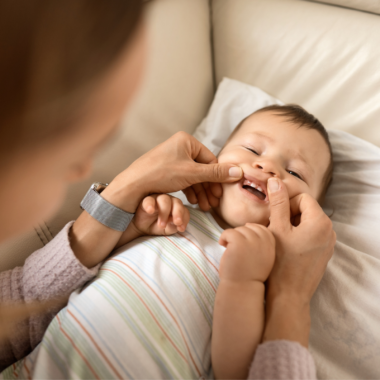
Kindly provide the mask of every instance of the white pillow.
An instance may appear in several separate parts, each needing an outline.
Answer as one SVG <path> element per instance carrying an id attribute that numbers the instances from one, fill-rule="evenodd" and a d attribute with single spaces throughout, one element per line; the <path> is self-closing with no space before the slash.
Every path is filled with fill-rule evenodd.
<path id="1" fill-rule="evenodd" d="M 331 216 L 337 236 L 335 251 L 322 281 L 312 301 L 311 310 L 312 321 L 310 339 L 310 350 L 315 359 L 319 379 L 380 378 L 380 191 L 380 148 L 342 131 L 328 130 L 334 156 L 334 166 L 333 181 L 327 193 L 324 210 Z M 236 125 L 252 112 L 267 105 L 283 103 L 255 87 L 233 80 L 225 78 L 219 86 L 214 100 L 207 116 L 193 135 L 204 143 L 213 153 L 217 154 Z"/>

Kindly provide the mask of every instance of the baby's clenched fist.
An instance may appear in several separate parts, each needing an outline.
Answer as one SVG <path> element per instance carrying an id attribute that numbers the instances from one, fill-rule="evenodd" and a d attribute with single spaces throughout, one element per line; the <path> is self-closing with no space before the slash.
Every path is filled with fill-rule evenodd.
<path id="1" fill-rule="evenodd" d="M 248 223 L 244 226 L 225 230 L 222 234 L 218 243 L 227 248 L 221 259 L 220 268 L 220 278 L 224 280 L 236 282 L 257 281 L 265 282 L 268 277 L 272 269 L 275 258 L 275 240 L 273 235 L 268 228 L 258 224 Z"/>
<path id="2" fill-rule="evenodd" d="M 141 235 L 171 235 L 179 231 L 181 232 L 185 231 L 190 218 L 189 212 L 180 199 L 164 194 L 157 194 L 146 197 L 141 202 L 131 223 Z"/>

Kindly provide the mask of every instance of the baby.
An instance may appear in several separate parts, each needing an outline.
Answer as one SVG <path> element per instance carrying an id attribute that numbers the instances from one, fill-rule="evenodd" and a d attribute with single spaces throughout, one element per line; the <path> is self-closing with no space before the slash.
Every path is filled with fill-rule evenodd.
<path id="1" fill-rule="evenodd" d="M 290 199 L 304 192 L 322 202 L 332 176 L 332 155 L 327 133 L 319 121 L 299 106 L 274 106 L 264 108 L 248 116 L 236 127 L 219 154 L 218 161 L 236 164 L 243 169 L 244 178 L 238 182 L 222 185 L 223 193 L 218 202 L 207 187 L 213 206 L 208 213 L 192 207 L 185 207 L 180 199 L 164 194 L 157 194 L 146 197 L 140 204 L 133 220 L 121 238 L 114 256 L 107 260 L 94 281 L 72 295 L 68 306 L 60 312 L 50 325 L 39 347 L 18 366 L 23 369 L 32 364 L 35 378 L 205 378 L 210 376 L 210 351 L 215 378 L 246 378 L 256 349 L 262 338 L 264 326 L 264 285 L 273 267 L 275 256 L 275 240 L 268 228 L 270 212 L 267 190 L 272 178 L 280 178 L 286 187 Z M 187 191 L 188 198 L 194 204 L 196 192 Z M 209 207 L 208 203 L 198 199 L 202 209 Z"/>
<path id="2" fill-rule="evenodd" d="M 275 256 L 275 241 L 268 229 L 270 212 L 268 197 L 268 180 L 273 177 L 280 178 L 285 185 L 291 199 L 302 193 L 307 193 L 321 203 L 331 180 L 333 167 L 331 146 L 325 129 L 320 122 L 302 108 L 295 105 L 282 106 L 274 105 L 262 109 L 245 118 L 235 129 L 219 154 L 218 161 L 236 164 L 243 169 L 244 178 L 236 183 L 223 184 L 223 193 L 218 206 L 211 209 L 210 213 L 221 228 L 226 229 L 220 236 L 219 243 L 227 248 L 221 260 L 219 272 L 220 280 L 215 301 L 213 320 L 212 355 L 212 363 L 215 377 L 228 379 L 246 378 L 256 348 L 262 337 L 264 325 L 264 283 L 268 277 L 273 265 Z M 189 212 L 178 199 L 165 195 L 148 197 L 143 200 L 132 224 L 124 237 L 129 241 L 141 235 L 169 235 L 179 231 L 184 232 L 189 220 Z"/>

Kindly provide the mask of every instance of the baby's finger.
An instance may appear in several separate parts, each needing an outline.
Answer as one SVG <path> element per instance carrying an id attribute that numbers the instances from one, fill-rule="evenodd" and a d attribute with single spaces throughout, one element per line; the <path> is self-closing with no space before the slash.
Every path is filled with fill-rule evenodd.
<path id="1" fill-rule="evenodd" d="M 156 210 L 156 201 L 155 197 L 151 196 L 149 196 L 143 199 L 141 206 L 143 210 L 144 211 L 149 214 L 153 214 Z"/>
<path id="2" fill-rule="evenodd" d="M 256 225 L 255 224 L 251 224 L 251 227 L 248 227 L 247 223 L 245 226 L 242 226 L 235 228 L 236 231 L 240 233 L 241 237 L 245 239 L 248 244 L 253 242 L 251 241 L 257 238 L 260 237 L 260 232 L 255 227 Z"/>
<path id="3" fill-rule="evenodd" d="M 180 226 L 178 226 L 178 230 L 182 232 L 184 232 L 185 231 L 190 220 L 190 213 L 188 209 L 189 208 L 184 207 L 183 224 Z"/>
<path id="4" fill-rule="evenodd" d="M 165 228 L 165 235 L 172 235 L 178 232 L 177 226 L 173 223 L 173 221 L 171 215 L 168 220 L 167 224 Z"/>
<path id="5" fill-rule="evenodd" d="M 219 244 L 225 247 L 236 239 L 237 235 L 240 233 L 235 230 L 237 229 L 226 229 L 222 234 L 219 239 Z"/>
<path id="6" fill-rule="evenodd" d="M 166 194 L 161 194 L 156 199 L 158 211 L 158 225 L 163 228 L 166 226 L 170 215 L 171 209 L 171 205 L 172 201 L 170 196 Z"/>
<path id="7" fill-rule="evenodd" d="M 178 231 L 183 232 L 185 231 L 190 219 L 190 213 L 188 209 L 184 206 L 183 205 L 181 210 L 182 214 L 182 218 L 181 216 L 182 221 L 180 225 L 175 224 L 178 230 Z"/>
<path id="8" fill-rule="evenodd" d="M 198 202 L 198 200 L 194 191 L 192 188 L 193 187 L 189 187 L 185 189 L 184 188 L 183 193 L 184 193 L 186 197 L 189 202 L 189 203 L 193 204 L 197 204 Z"/>
<path id="9" fill-rule="evenodd" d="M 171 215 L 172 213 L 173 223 L 177 226 L 182 225 L 183 223 L 184 208 L 185 209 L 186 209 L 181 200 L 177 198 L 173 197 L 172 200 L 172 210 Z"/>

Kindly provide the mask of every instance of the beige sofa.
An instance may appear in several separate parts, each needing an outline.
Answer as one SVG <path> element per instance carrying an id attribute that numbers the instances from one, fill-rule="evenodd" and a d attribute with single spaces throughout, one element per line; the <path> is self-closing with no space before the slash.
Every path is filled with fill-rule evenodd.
<path id="1" fill-rule="evenodd" d="M 98 155 L 94 172 L 90 179 L 71 187 L 65 203 L 53 220 L 43 221 L 30 232 L 0 246 L 0 271 L 22 265 L 27 256 L 50 241 L 68 221 L 76 218 L 80 212 L 79 203 L 91 183 L 95 181 L 108 182 L 140 155 L 181 129 L 191 133 L 206 114 L 217 85 L 224 76 L 257 86 L 285 102 L 298 103 L 317 115 L 328 128 L 344 130 L 380 146 L 380 78 L 380 2 L 376 0 L 335 0 L 320 2 L 293 0 L 155 0 L 150 6 L 147 16 L 151 48 L 146 78 L 134 105 L 124 120 L 119 134 L 111 144 Z"/>
<path id="2" fill-rule="evenodd" d="M 78 204 L 93 181 L 108 182 L 140 155 L 181 129 L 191 134 L 206 114 L 216 88 L 223 77 L 233 78 L 259 87 L 282 101 L 300 104 L 316 115 L 329 128 L 344 130 L 380 146 L 380 75 L 380 0 L 327 0 L 323 2 L 296 0 L 156 0 L 149 5 L 147 21 L 150 31 L 151 52 L 145 81 L 131 110 L 122 122 L 119 135 L 97 157 L 93 176 L 84 182 L 71 187 L 64 205 L 51 221 L 43 221 L 30 232 L 0 246 L 0 270 L 6 270 L 22 264 L 29 254 L 48 243 L 67 222 L 76 218 L 81 212 Z"/>

